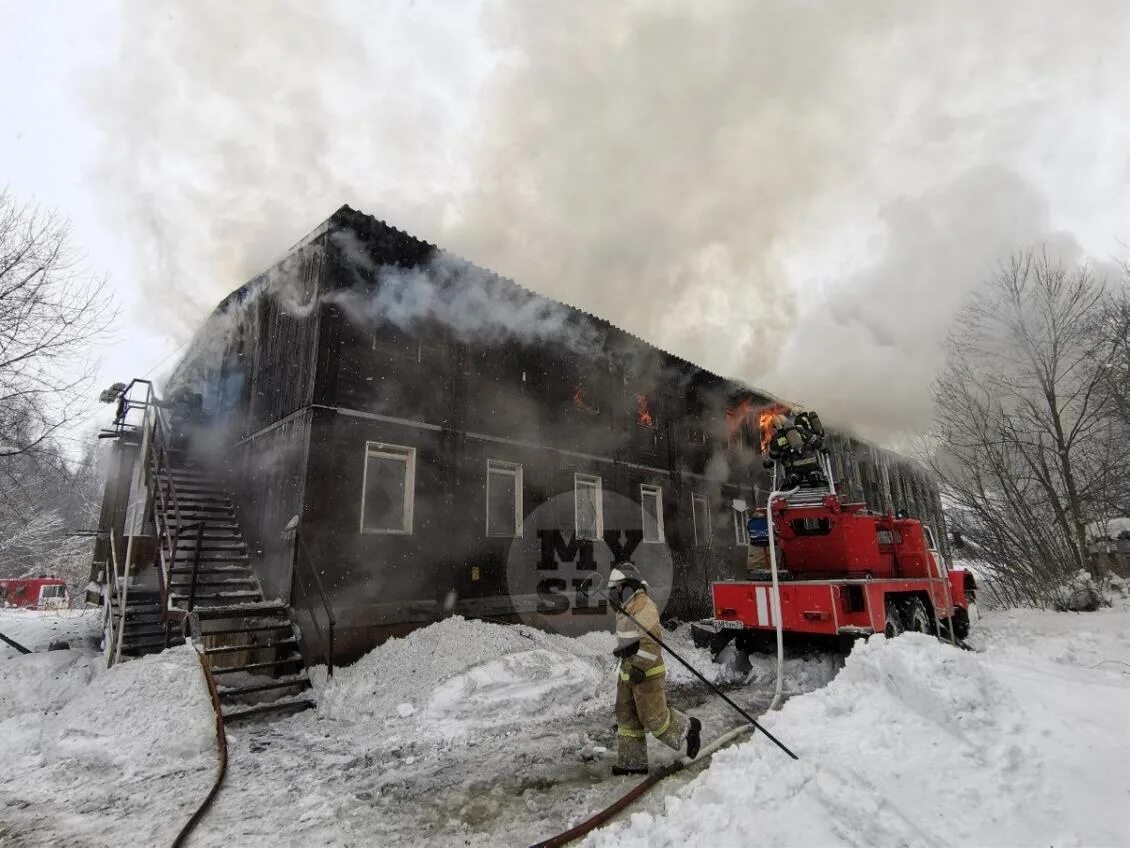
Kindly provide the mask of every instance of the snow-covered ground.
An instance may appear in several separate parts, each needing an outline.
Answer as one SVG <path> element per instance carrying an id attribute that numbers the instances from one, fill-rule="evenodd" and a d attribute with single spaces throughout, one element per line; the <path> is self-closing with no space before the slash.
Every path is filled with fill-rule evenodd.
<path id="1" fill-rule="evenodd" d="M 963 652 L 915 634 L 859 645 L 837 677 L 838 662 L 790 660 L 786 672 L 787 704 L 763 721 L 802 757 L 795 764 L 757 734 L 718 755 L 711 766 L 672 777 L 634 807 L 632 815 L 589 837 L 588 846 L 677 845 L 1112 845 L 1129 844 L 1130 668 L 1111 661 L 1130 662 L 1130 611 L 1126 607 L 1087 614 L 1007 612 L 986 615 L 971 640 L 979 652 Z M 612 637 L 603 633 L 574 640 L 519 626 L 507 627 L 453 618 L 388 643 L 328 680 L 315 668 L 319 710 L 228 731 L 231 764 L 226 785 L 190 843 L 195 846 L 523 845 L 559 832 L 613 801 L 635 782 L 610 776 L 613 723 Z M 0 845 L 167 845 L 209 788 L 216 766 L 211 709 L 194 655 L 186 648 L 105 669 L 100 656 L 80 648 L 25 656 L 0 653 L 0 740 L 5 754 L 0 783 Z M 681 630 L 671 642 L 743 705 L 762 713 L 773 690 L 773 662 L 755 658 L 751 683 L 732 667 L 713 665 Z M 741 721 L 688 673 L 671 661 L 673 703 L 704 719 L 708 740 Z M 41 648 L 53 638 L 37 632 L 36 614 L 0 613 L 0 630 Z M 653 746 L 654 765 L 672 755 Z"/>
<path id="2" fill-rule="evenodd" d="M 585 846 L 639 846 L 854 845 L 946 846 L 965 845 L 1125 846 L 1130 842 L 1130 613 L 1126 608 L 1085 614 L 1008 611 L 987 615 L 970 641 L 978 652 L 960 652 L 916 633 L 857 645 L 840 675 L 826 688 L 793 700 L 763 722 L 800 754 L 794 763 L 757 738 L 718 754 L 709 770 L 687 788 L 665 799 L 660 812 L 639 812 L 588 839 Z"/>
<path id="3" fill-rule="evenodd" d="M 104 658 L 89 645 L 100 626 L 100 613 L 0 611 L 0 631 L 37 652 L 26 655 L 0 644 L 0 846 L 168 845 L 210 785 L 215 772 L 215 720 L 197 657 L 191 648 L 183 647 L 106 669 Z M 74 648 L 46 652 L 48 642 L 68 640 Z"/>

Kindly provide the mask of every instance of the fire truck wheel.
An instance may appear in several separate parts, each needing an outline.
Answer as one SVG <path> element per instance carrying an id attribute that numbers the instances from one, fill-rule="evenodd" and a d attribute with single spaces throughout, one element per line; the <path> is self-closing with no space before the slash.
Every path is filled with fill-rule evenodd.
<path id="1" fill-rule="evenodd" d="M 891 599 L 886 602 L 886 624 L 884 630 L 886 638 L 892 638 L 903 632 L 904 628 L 900 610 L 898 605 L 895 600 Z"/>
<path id="2" fill-rule="evenodd" d="M 953 634 L 958 640 L 963 640 L 968 637 L 970 629 L 970 616 L 968 611 L 964 608 L 956 607 L 952 618 Z"/>
<path id="3" fill-rule="evenodd" d="M 904 620 L 909 630 L 926 634 L 933 634 L 934 630 L 930 616 L 923 601 L 919 598 L 913 598 L 908 601 L 904 615 Z"/>

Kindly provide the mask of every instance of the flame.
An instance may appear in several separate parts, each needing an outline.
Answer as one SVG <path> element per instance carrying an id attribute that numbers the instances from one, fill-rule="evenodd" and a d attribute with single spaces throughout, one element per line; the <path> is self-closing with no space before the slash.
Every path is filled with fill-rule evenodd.
<path id="1" fill-rule="evenodd" d="M 647 395 L 636 393 L 637 415 L 638 424 L 649 427 L 654 427 L 654 418 L 649 409 L 649 401 Z"/>
<path id="2" fill-rule="evenodd" d="M 573 397 L 574 405 L 579 408 L 586 408 L 584 387 L 581 385 L 575 385 L 573 391 Z"/>
<path id="3" fill-rule="evenodd" d="M 767 452 L 769 444 L 773 434 L 772 419 L 778 415 L 786 415 L 790 412 L 787 407 L 777 404 L 763 408 L 758 414 L 758 429 L 760 436 L 760 449 L 763 454 Z"/>

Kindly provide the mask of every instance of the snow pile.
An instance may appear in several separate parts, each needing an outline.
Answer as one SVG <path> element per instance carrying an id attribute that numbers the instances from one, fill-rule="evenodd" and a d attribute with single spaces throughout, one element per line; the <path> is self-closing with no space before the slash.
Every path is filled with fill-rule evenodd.
<path id="1" fill-rule="evenodd" d="M 43 611 L 17 608 L 0 608 L 0 632 L 32 651 L 46 650 L 51 642 L 65 642 L 74 648 L 82 648 L 90 646 L 101 637 L 102 611 L 96 608 L 48 610 Z M 5 643 L 0 641 L 0 658 L 20 655 L 18 651 Z"/>
<path id="2" fill-rule="evenodd" d="M 97 671 L 104 667 L 104 659 L 99 655 L 73 650 L 59 650 L 0 658 L 0 722 L 18 715 L 31 712 L 44 713 L 57 711 L 82 692 Z"/>
<path id="3" fill-rule="evenodd" d="M 1025 662 L 1034 656 L 1053 663 L 1086 668 L 1115 669 L 1120 668 L 1119 662 L 1130 663 L 1130 608 L 1121 605 L 1116 609 L 1106 608 L 1085 615 L 1070 613 L 1056 614 L 1030 609 L 1017 609 L 995 612 L 972 631 L 968 641 L 978 650 L 996 658 Z"/>
<path id="4" fill-rule="evenodd" d="M 332 681 L 317 675 L 319 712 L 324 717 L 348 721 L 413 722 L 417 728 L 442 737 L 462 736 L 474 730 L 513 727 L 534 715 L 541 721 L 610 708 L 613 636 L 601 632 L 577 639 L 554 635 L 524 626 L 507 626 L 468 620 L 455 616 L 413 632 L 402 639 L 392 639 L 349 666 L 336 670 Z"/>
<path id="5" fill-rule="evenodd" d="M 642 812 L 589 838 L 587 846 L 743 846 L 756 843 L 796 846 L 851 844 L 937 846 L 953 844 L 1000 845 L 1109 845 L 1130 843 L 1130 825 L 1123 812 L 1126 797 L 1125 764 L 1130 757 L 1126 718 L 1130 713 L 1130 679 L 1115 664 L 1093 669 L 1048 660 L 1039 648 L 1043 632 L 1081 626 L 1084 617 L 1032 612 L 997 629 L 987 617 L 989 642 L 1008 646 L 1008 652 L 979 654 L 960 651 L 917 633 L 857 644 L 840 675 L 822 690 L 791 699 L 781 712 L 763 718 L 764 723 L 801 757 L 793 762 L 760 735 L 715 756 L 712 766 L 679 794 L 667 799 L 659 815 Z M 1125 635 L 1130 619 L 1126 612 L 1110 612 L 1096 640 L 1120 659 L 1127 660 Z"/>
<path id="6" fill-rule="evenodd" d="M 190 647 L 184 647 L 106 668 L 102 655 L 78 649 L 21 655 L 0 660 L 0 735 L 4 750 L 4 768 L 0 770 L 0 808 L 5 810 L 0 838 L 8 827 L 31 844 L 53 844 L 64 831 L 71 844 L 95 845 L 126 844 L 147 845 L 168 844 L 211 783 L 216 767 L 214 714 L 196 654 Z"/>
<path id="7" fill-rule="evenodd" d="M 1099 585 L 1095 583 L 1094 579 L 1087 571 L 1080 569 L 1053 591 L 1054 608 L 1060 611 L 1093 612 L 1106 603 Z"/>

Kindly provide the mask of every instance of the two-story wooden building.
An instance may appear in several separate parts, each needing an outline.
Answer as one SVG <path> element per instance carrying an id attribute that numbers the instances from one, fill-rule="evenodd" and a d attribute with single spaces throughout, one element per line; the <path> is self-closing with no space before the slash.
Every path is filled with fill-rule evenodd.
<path id="1" fill-rule="evenodd" d="M 200 393 L 202 404 L 192 445 L 195 459 L 224 475 L 265 592 L 292 600 L 299 611 L 313 603 L 294 582 L 296 532 L 332 599 L 344 655 L 369 649 L 382 635 L 433 620 L 445 610 L 503 619 L 538 606 L 538 597 L 516 596 L 507 583 L 507 557 L 531 513 L 553 501 L 565 535 L 598 540 L 612 492 L 637 505 L 641 544 L 665 544 L 675 567 L 666 613 L 685 619 L 709 614 L 709 581 L 741 574 L 746 562 L 745 514 L 769 488 L 759 450 L 755 411 L 775 401 L 768 395 L 705 371 L 584 312 L 545 298 L 345 206 L 292 249 L 282 261 L 226 298 L 199 332 L 168 385 L 168 393 Z M 847 437 L 832 436 L 830 451 L 845 490 L 881 510 L 904 507 L 940 525 L 937 489 L 908 462 Z"/>

